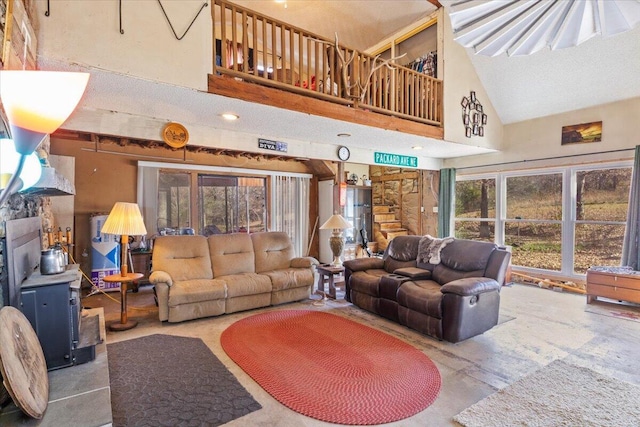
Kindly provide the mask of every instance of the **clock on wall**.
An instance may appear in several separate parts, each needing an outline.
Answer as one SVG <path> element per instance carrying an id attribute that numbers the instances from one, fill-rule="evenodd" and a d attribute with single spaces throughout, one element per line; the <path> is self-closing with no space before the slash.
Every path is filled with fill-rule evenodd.
<path id="1" fill-rule="evenodd" d="M 337 153 L 338 157 L 341 161 L 345 161 L 349 159 L 350 155 L 350 150 L 345 146 L 340 146 L 338 149 Z"/>

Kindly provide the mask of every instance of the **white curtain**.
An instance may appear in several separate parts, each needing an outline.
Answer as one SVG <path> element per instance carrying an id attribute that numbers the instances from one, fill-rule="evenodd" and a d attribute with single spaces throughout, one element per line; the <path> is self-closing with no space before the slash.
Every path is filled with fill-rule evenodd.
<path id="1" fill-rule="evenodd" d="M 629 199 L 626 225 L 623 243 L 623 247 L 621 263 L 622 266 L 629 266 L 636 270 L 640 269 L 640 241 L 639 243 L 640 230 L 640 146 L 636 146 Z"/>
<path id="2" fill-rule="evenodd" d="M 297 256 L 306 256 L 308 244 L 309 222 L 309 195 L 310 179 L 306 177 L 288 176 L 275 175 L 272 180 L 271 197 L 271 229 L 274 231 L 281 231 L 286 232 L 292 241 Z"/>
<path id="3" fill-rule="evenodd" d="M 157 221 L 158 184 L 159 168 L 155 167 L 146 167 L 139 164 L 138 169 L 137 201 L 149 235 L 153 235 L 158 232 Z"/>

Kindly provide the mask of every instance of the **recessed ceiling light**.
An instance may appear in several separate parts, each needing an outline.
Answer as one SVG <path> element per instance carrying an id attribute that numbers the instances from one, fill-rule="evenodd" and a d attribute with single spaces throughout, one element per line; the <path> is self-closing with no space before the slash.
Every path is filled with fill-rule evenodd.
<path id="1" fill-rule="evenodd" d="M 423 148 L 423 146 L 413 146 L 412 149 L 417 150 L 422 150 Z"/>
<path id="2" fill-rule="evenodd" d="M 351 136 L 351 134 L 347 133 L 340 133 L 336 135 L 339 137 L 341 137 L 346 138 Z"/>
<path id="3" fill-rule="evenodd" d="M 231 113 L 223 113 L 222 112 L 221 117 L 225 119 L 225 120 L 232 121 L 239 119 L 239 117 L 237 114 Z"/>

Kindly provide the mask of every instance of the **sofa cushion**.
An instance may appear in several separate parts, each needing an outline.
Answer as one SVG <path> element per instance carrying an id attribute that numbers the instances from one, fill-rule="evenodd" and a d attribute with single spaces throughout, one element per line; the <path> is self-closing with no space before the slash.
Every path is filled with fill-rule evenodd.
<path id="1" fill-rule="evenodd" d="M 295 256 L 293 246 L 287 234 L 283 232 L 261 232 L 251 234 L 255 256 L 255 269 L 256 273 L 260 273 L 270 271 L 289 268 L 291 261 Z"/>
<path id="2" fill-rule="evenodd" d="M 459 239 L 457 239 L 442 249 L 441 254 L 441 263 L 452 269 L 465 272 L 468 271 L 480 270 L 484 271 L 491 255 L 494 250 L 497 249 L 497 245 L 487 242 Z"/>
<path id="3" fill-rule="evenodd" d="M 350 277 L 350 289 L 354 291 L 366 294 L 375 297 L 379 297 L 379 282 L 382 277 L 389 274 L 386 270 L 378 269 L 372 269 L 374 270 L 360 271 L 353 272 Z"/>
<path id="4" fill-rule="evenodd" d="M 387 255 L 397 261 L 413 261 L 417 258 L 418 246 L 420 240 L 420 236 L 398 236 L 391 240 L 387 251 Z"/>
<path id="5" fill-rule="evenodd" d="M 183 236 L 160 236 L 155 239 L 153 254 L 153 270 L 164 271 L 168 273 L 174 281 L 180 281 L 198 279 L 212 279 L 213 277 L 207 242 L 205 236 L 193 236 L 185 235 Z"/>
<path id="6" fill-rule="evenodd" d="M 387 273 L 392 273 L 398 269 L 416 267 L 416 263 L 415 259 L 407 261 L 400 261 L 395 259 L 391 257 L 387 257 L 384 261 L 384 269 Z"/>
<path id="7" fill-rule="evenodd" d="M 288 268 L 279 270 L 263 272 L 262 275 L 268 276 L 271 280 L 272 290 L 277 291 L 301 287 L 305 287 L 313 285 L 314 277 L 312 270 L 308 268 Z"/>
<path id="8" fill-rule="evenodd" d="M 431 280 L 420 280 L 416 281 L 411 281 L 403 283 L 398 290 L 397 295 L 397 301 L 399 305 L 429 316 L 441 319 L 442 317 L 441 303 L 443 296 L 441 292 L 441 286 L 437 283 Z"/>
<path id="9" fill-rule="evenodd" d="M 484 276 L 486 267 L 492 252 L 498 248 L 494 243 L 457 239 L 442 250 L 441 255 L 441 263 L 436 266 L 433 270 L 433 279 L 443 285 L 451 281 L 468 277 L 479 277 Z"/>
<path id="10" fill-rule="evenodd" d="M 433 271 L 432 276 L 433 280 L 437 281 L 441 286 L 452 281 L 469 277 L 483 277 L 484 270 L 465 271 L 455 270 L 446 266 L 440 263 Z"/>
<path id="11" fill-rule="evenodd" d="M 270 278 L 265 275 L 253 273 L 242 273 L 238 274 L 217 277 L 217 279 L 222 280 L 227 284 L 227 298 L 232 298 L 271 292 L 272 286 Z"/>
<path id="12" fill-rule="evenodd" d="M 224 276 L 242 273 L 255 273 L 254 262 L 255 264 L 252 242 L 250 236 L 246 233 L 235 233 L 233 234 L 220 234 L 212 235 L 207 238 L 210 255 L 211 264 L 214 277 Z"/>
<path id="13" fill-rule="evenodd" d="M 176 281 L 170 289 L 169 296 L 169 307 L 175 307 L 184 304 L 196 303 L 211 300 L 226 299 L 226 284 L 223 280 L 211 279 L 206 280 L 202 279 Z"/>

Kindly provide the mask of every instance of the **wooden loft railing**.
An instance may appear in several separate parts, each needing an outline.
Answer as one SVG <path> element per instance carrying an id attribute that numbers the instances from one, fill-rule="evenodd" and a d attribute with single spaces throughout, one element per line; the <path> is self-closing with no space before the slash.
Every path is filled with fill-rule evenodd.
<path id="1" fill-rule="evenodd" d="M 330 40 L 296 27 L 223 0 L 214 0 L 212 7 L 213 31 L 213 74 L 229 76 L 327 101 L 384 114 L 442 128 L 442 101 L 443 85 L 442 81 L 381 59 L 346 47 L 338 43 L 338 38 Z"/>

